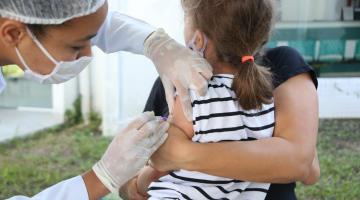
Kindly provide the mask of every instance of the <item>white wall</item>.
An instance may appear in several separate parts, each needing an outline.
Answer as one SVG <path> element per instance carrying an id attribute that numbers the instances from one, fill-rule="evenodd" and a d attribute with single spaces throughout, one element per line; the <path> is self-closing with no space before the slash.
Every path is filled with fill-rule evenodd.
<path id="1" fill-rule="evenodd" d="M 134 55 L 127 53 L 122 53 L 121 58 L 122 62 L 121 71 L 121 99 L 122 119 L 134 116 L 138 114 L 143 110 L 145 102 L 148 96 L 154 81 L 158 75 L 157 74 L 154 66 L 150 60 L 142 56 Z M 183 42 L 183 16 L 180 4 L 178 0 L 173 1 L 155 0 L 132 0 L 128 2 L 128 6 L 125 13 L 129 15 L 143 20 L 156 27 L 163 27 L 168 33 L 168 34 L 180 42 Z"/>
<path id="2" fill-rule="evenodd" d="M 346 5 L 346 0 L 294 0 L 279 0 L 281 4 L 281 10 L 280 8 L 281 16 L 281 21 L 293 21 L 297 22 L 312 21 L 341 21 L 341 13 L 342 7 Z"/>
<path id="3" fill-rule="evenodd" d="M 53 113 L 62 115 L 64 114 L 66 110 L 71 108 L 73 103 L 76 99 L 78 95 L 79 90 L 78 89 L 78 80 L 77 78 L 62 84 L 53 85 L 52 87 L 53 103 Z"/>
<path id="4" fill-rule="evenodd" d="M 121 127 L 128 121 L 142 112 L 152 86 L 158 75 L 154 66 L 150 60 L 143 56 L 122 52 L 118 58 L 117 62 L 109 63 L 111 66 L 106 67 L 114 70 L 110 73 L 116 74 L 112 80 L 106 79 L 105 85 L 109 86 L 106 93 L 106 98 L 103 110 L 103 126 L 105 135 L 111 135 L 115 133 L 119 127 Z M 183 43 L 183 13 L 180 5 L 180 1 L 148 0 L 127 0 L 123 2 L 121 10 L 126 14 L 143 20 L 156 27 L 161 27 L 165 29 L 170 36 Z"/>
<path id="5" fill-rule="evenodd" d="M 319 86 L 318 90 L 320 111 L 320 118 L 360 118 L 360 78 L 319 78 Z"/>
<path id="6" fill-rule="evenodd" d="M 94 48 L 93 51 L 95 58 L 92 64 L 91 68 L 90 81 L 92 90 L 92 94 L 90 97 L 91 102 L 90 104 L 92 110 L 99 113 L 102 118 L 103 122 L 102 127 L 104 135 L 114 135 L 118 129 L 121 118 L 121 108 L 120 110 L 121 103 L 120 99 L 121 93 L 120 89 L 121 87 L 121 73 L 122 61 L 120 58 L 121 53 L 114 53 L 109 55 L 105 54 L 100 50 L 98 48 Z M 123 12 L 127 9 L 127 1 L 109 0 L 109 10 L 115 10 Z"/>

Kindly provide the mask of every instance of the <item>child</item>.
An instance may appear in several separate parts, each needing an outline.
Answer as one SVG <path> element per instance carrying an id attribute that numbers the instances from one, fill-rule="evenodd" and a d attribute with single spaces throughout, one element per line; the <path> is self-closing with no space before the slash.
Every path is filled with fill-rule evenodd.
<path id="1" fill-rule="evenodd" d="M 191 100 L 193 107 L 193 123 L 187 121 L 177 98 L 172 116 L 170 116 L 171 123 L 181 129 L 195 142 L 201 143 L 254 140 L 271 137 L 273 133 L 275 123 L 271 73 L 263 67 L 256 64 L 253 55 L 257 54 L 269 37 L 274 16 L 272 0 L 182 0 L 182 4 L 185 11 L 185 38 L 190 48 L 205 57 L 213 67 L 214 75 L 209 83 L 207 96 L 202 97 L 191 91 Z M 241 199 L 265 199 L 270 183 L 256 183 L 225 178 L 192 171 L 180 170 L 167 173 L 161 173 L 150 167 L 146 167 L 140 172 L 137 185 L 140 193 L 144 194 L 148 191 L 149 199 Z M 154 181 L 161 177 L 159 181 Z"/>

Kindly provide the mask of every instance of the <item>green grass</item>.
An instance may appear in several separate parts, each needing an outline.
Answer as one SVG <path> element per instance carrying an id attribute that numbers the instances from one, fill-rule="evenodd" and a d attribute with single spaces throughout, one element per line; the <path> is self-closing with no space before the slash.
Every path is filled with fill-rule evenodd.
<path id="1" fill-rule="evenodd" d="M 16 139 L 4 144 L 0 144 L 0 200 L 16 194 L 21 194 L 30 196 L 35 194 L 44 188 L 64 179 L 72 177 L 82 173 L 89 169 L 101 156 L 109 142 L 109 140 L 100 136 L 96 126 L 77 125 L 73 127 L 67 128 L 59 127 L 40 132 L 33 136 L 23 139 Z M 360 120 L 323 120 L 320 124 L 319 143 L 318 147 L 322 173 L 321 179 L 317 185 L 304 187 L 299 183 L 296 191 L 300 200 L 333 200 L 356 200 L 360 199 Z"/>
<path id="2" fill-rule="evenodd" d="M 64 129 L 60 128 L 50 129 L 39 133 L 31 137 L 24 139 L 15 139 L 8 143 L 0 145 L 0 200 L 12 195 L 19 194 L 32 196 L 48 186 L 60 181 L 83 173 L 87 170 L 91 168 L 94 163 L 99 159 L 105 150 L 109 140 L 100 136 L 94 127 L 79 125 L 74 127 Z"/>
<path id="3" fill-rule="evenodd" d="M 356 200 L 360 199 L 360 120 L 327 120 L 320 123 L 318 148 L 321 171 L 321 179 L 316 185 L 309 187 L 305 187 L 298 183 L 297 192 L 299 199 L 304 200 L 309 200 L 313 199 L 320 200 Z"/>
<path id="4" fill-rule="evenodd" d="M 3 73 L 5 77 L 19 77 L 23 76 L 24 73 L 18 66 L 14 65 L 9 65 L 7 66 L 3 66 Z"/>

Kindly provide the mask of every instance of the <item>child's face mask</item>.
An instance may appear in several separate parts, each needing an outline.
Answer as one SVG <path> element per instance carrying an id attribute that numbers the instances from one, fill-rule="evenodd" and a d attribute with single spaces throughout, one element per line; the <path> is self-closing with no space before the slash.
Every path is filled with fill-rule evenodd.
<path id="1" fill-rule="evenodd" d="M 195 33 L 193 37 L 187 45 L 187 47 L 194 51 L 198 53 L 204 58 L 205 58 L 205 51 L 207 47 L 208 41 L 208 39 L 205 34 L 203 34 L 204 38 L 204 44 L 202 48 L 201 49 L 197 49 L 196 44 L 197 34 Z"/>

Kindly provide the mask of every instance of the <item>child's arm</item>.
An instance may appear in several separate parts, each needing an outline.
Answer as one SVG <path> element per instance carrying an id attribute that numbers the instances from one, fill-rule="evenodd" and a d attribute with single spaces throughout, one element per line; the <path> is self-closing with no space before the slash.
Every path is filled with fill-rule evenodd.
<path id="1" fill-rule="evenodd" d="M 175 129 L 178 128 L 185 132 L 190 139 L 193 135 L 193 131 L 192 122 L 188 121 L 187 120 L 183 112 L 180 100 L 179 98 L 176 98 L 174 106 L 173 114 L 169 118 L 169 122 L 171 123 L 171 127 L 169 129 L 169 133 L 171 133 L 171 129 Z M 142 195 L 147 196 L 147 194 L 148 188 L 151 183 L 152 182 L 158 180 L 159 178 L 168 174 L 168 172 L 161 172 L 155 169 L 150 166 L 145 166 L 140 172 L 137 181 L 138 192 Z"/>
<path id="2" fill-rule="evenodd" d="M 190 139 L 193 137 L 194 133 L 193 126 L 192 122 L 187 120 L 183 111 L 181 102 L 180 98 L 176 98 L 175 100 L 174 107 L 172 114 L 169 118 L 168 120 L 171 124 L 171 125 L 175 126 L 183 131 L 189 138 Z"/>
<path id="3" fill-rule="evenodd" d="M 141 195 L 146 196 L 147 196 L 147 193 L 149 185 L 154 181 L 158 180 L 159 178 L 168 174 L 168 172 L 161 172 L 155 169 L 150 166 L 145 166 L 140 172 L 138 177 L 137 180 L 137 185 L 138 191 Z"/>
<path id="4" fill-rule="evenodd" d="M 317 153 L 316 151 L 315 153 L 315 157 L 312 163 L 311 170 L 309 176 L 304 180 L 301 182 L 305 185 L 312 185 L 316 184 L 320 177 L 320 167 L 318 158 Z"/>

